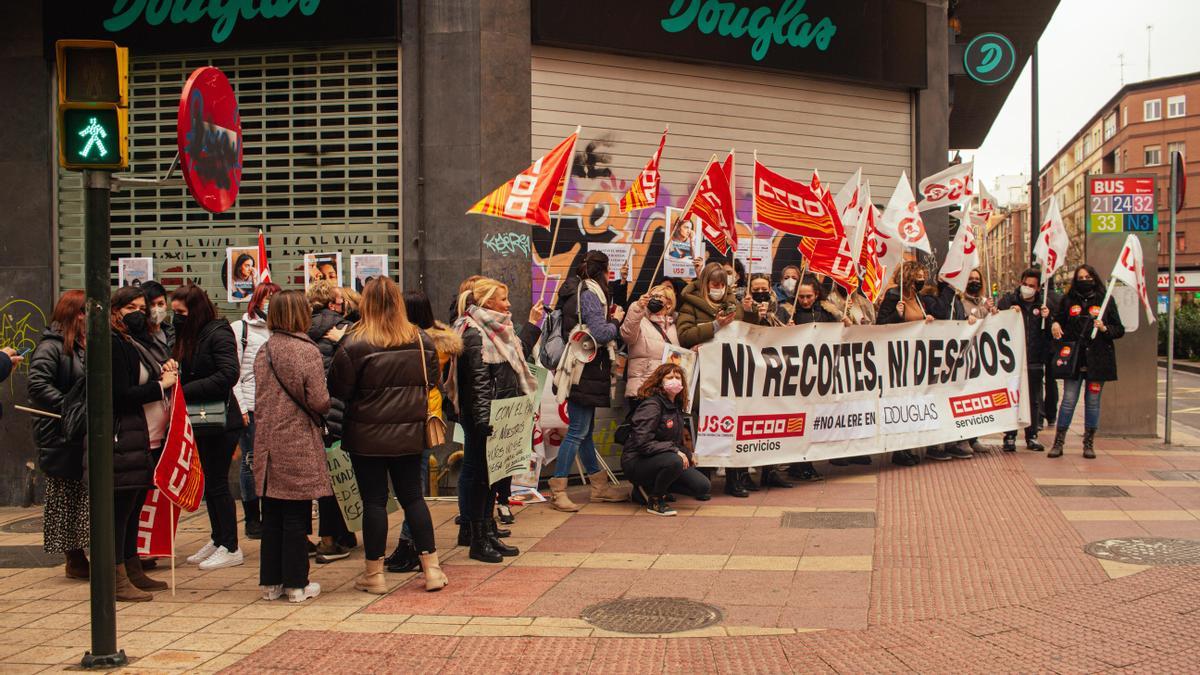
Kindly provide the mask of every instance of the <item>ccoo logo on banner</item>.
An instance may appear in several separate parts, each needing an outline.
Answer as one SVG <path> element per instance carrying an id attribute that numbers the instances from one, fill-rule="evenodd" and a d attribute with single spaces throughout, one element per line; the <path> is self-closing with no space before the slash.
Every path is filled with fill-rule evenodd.
<path id="1" fill-rule="evenodd" d="M 771 328 L 737 322 L 719 333 L 718 341 L 700 347 L 700 414 L 697 425 L 697 460 L 701 466 L 753 466 L 828 459 L 914 448 L 1023 428 L 1030 422 L 1027 407 L 1020 404 L 1027 392 L 1023 319 L 1014 312 L 1003 312 L 971 325 L 961 321 L 844 327 L 837 323 Z"/>

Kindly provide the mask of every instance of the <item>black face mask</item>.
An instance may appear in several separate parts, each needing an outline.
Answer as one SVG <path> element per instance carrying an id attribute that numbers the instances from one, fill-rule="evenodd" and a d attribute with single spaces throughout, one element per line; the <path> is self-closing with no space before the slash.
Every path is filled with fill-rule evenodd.
<path id="1" fill-rule="evenodd" d="M 186 323 L 187 319 L 186 315 L 184 315 L 177 313 L 173 313 L 171 319 L 171 323 L 173 327 L 177 332 L 181 330 Z"/>
<path id="2" fill-rule="evenodd" d="M 1089 294 L 1095 290 L 1096 286 L 1094 280 L 1090 279 L 1084 280 L 1076 280 L 1073 285 L 1074 289 L 1083 294 Z"/>
<path id="3" fill-rule="evenodd" d="M 753 301 L 760 303 L 769 302 L 772 296 L 772 294 L 768 291 L 759 291 L 751 293 Z"/>
<path id="4" fill-rule="evenodd" d="M 915 292 L 920 292 L 923 288 L 925 284 L 925 279 L 917 279 L 919 280 L 914 280 L 912 285 Z"/>
<path id="5" fill-rule="evenodd" d="M 138 310 L 122 316 L 122 321 L 131 335 L 143 335 L 147 332 L 148 324 L 148 317 L 145 312 Z"/>
<path id="6" fill-rule="evenodd" d="M 648 301 L 647 306 L 648 311 L 653 314 L 657 314 L 663 310 L 665 306 L 664 302 L 661 299 L 653 298 Z"/>
<path id="7" fill-rule="evenodd" d="M 976 281 L 969 281 L 966 286 L 966 290 L 968 294 L 974 295 L 978 295 L 982 289 L 982 282 Z"/>

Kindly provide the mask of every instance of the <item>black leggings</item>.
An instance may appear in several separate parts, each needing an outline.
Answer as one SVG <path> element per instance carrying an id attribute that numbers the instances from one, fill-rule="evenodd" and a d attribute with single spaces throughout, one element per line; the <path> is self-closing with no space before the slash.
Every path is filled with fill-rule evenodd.
<path id="1" fill-rule="evenodd" d="M 146 496 L 147 490 L 132 490 L 126 489 L 114 491 L 115 558 L 117 564 L 122 564 L 127 560 L 137 556 L 137 546 L 140 515 Z"/>
<path id="2" fill-rule="evenodd" d="M 387 542 L 388 518 L 386 507 L 388 496 L 388 479 L 390 475 L 394 492 L 402 508 L 418 552 L 429 553 L 436 551 L 432 520 L 422 493 L 420 464 L 422 457 L 418 454 L 395 457 L 375 457 L 349 453 L 356 477 L 364 508 L 363 519 L 363 536 L 366 559 L 374 561 L 383 558 Z"/>
<path id="3" fill-rule="evenodd" d="M 681 477 L 686 468 L 681 458 L 675 452 L 662 452 L 649 456 L 640 456 L 628 459 L 622 463 L 623 470 L 632 483 L 643 488 L 653 497 L 659 497 L 666 496 L 670 491 L 671 486 Z"/>
<path id="4" fill-rule="evenodd" d="M 211 538 L 216 546 L 224 546 L 230 553 L 238 551 L 237 528 L 237 520 L 235 506 L 229 487 L 229 472 L 233 455 L 240 431 L 236 430 L 208 436 L 200 436 L 196 438 L 205 481 L 204 490 L 204 497 L 211 528 Z"/>

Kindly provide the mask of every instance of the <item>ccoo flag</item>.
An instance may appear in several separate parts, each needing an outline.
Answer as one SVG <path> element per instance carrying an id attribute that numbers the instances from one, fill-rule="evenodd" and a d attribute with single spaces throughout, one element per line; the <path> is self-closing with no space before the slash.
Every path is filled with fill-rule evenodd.
<path id="1" fill-rule="evenodd" d="M 154 471 L 154 486 L 171 501 L 183 509 L 192 512 L 199 507 L 205 484 L 196 441 L 188 414 L 182 386 L 176 385 L 173 392 L 169 418 L 169 426 L 162 453 Z"/>
<path id="2" fill-rule="evenodd" d="M 260 229 L 258 235 L 258 256 L 257 267 L 259 271 L 256 283 L 271 283 L 271 277 L 263 230 Z"/>
<path id="3" fill-rule="evenodd" d="M 619 202 L 620 212 L 625 213 L 646 208 L 652 208 L 656 206 L 661 178 L 659 167 L 660 158 L 665 145 L 667 131 L 664 131 L 658 148 L 638 177 Z"/>
<path id="4" fill-rule="evenodd" d="M 703 235 L 719 251 L 724 255 L 728 255 L 731 249 L 736 252 L 737 248 L 737 236 L 732 195 L 727 176 L 722 166 L 717 163 L 715 154 L 710 160 L 700 178 L 687 205 L 679 218 L 680 222 L 694 219 L 700 223 Z M 728 158 L 725 163 L 731 166 Z"/>
<path id="5" fill-rule="evenodd" d="M 532 164 L 529 168 L 482 199 L 467 212 L 494 216 L 550 228 L 550 214 L 561 200 L 569 175 L 569 169 L 575 145 L 580 131 L 578 127 L 576 131 Z"/>
<path id="6" fill-rule="evenodd" d="M 1156 316 L 1149 299 L 1145 280 L 1143 254 L 1139 238 L 1136 234 L 1129 234 L 1122 249 L 1112 272 L 1111 277 L 1137 290 L 1142 305 L 1149 322 L 1156 322 Z"/>
<path id="7" fill-rule="evenodd" d="M 884 291 L 884 285 L 886 277 L 886 269 L 881 260 L 878 253 L 880 239 L 878 233 L 878 224 L 882 216 L 873 204 L 869 204 L 864 211 L 863 220 L 859 228 L 863 240 L 859 260 L 861 281 L 860 282 L 861 289 L 870 302 L 877 303 Z"/>
<path id="8" fill-rule="evenodd" d="M 819 179 L 816 183 L 817 188 L 787 178 L 774 172 L 755 160 L 753 189 L 755 219 L 781 232 L 816 239 L 832 239 L 838 236 L 833 213 L 823 204 L 823 194 L 819 187 Z"/>

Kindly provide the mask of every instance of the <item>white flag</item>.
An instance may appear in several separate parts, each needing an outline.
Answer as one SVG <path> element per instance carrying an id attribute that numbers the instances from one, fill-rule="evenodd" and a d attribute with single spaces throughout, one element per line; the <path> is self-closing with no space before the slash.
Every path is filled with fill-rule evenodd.
<path id="1" fill-rule="evenodd" d="M 859 192 L 861 185 L 861 166 L 848 180 L 834 197 L 834 202 L 838 210 L 839 214 L 843 216 L 843 226 L 854 226 L 858 221 L 857 216 L 848 222 L 844 216 L 848 209 L 852 208 L 859 209 Z"/>
<path id="2" fill-rule="evenodd" d="M 1149 299 L 1145 280 L 1142 248 L 1137 234 L 1129 234 L 1112 272 L 1111 277 L 1118 280 L 1137 291 L 1149 322 L 1156 322 L 1156 316 Z"/>
<path id="3" fill-rule="evenodd" d="M 1059 210 L 1057 197 L 1052 195 L 1047 215 L 1040 227 L 1037 241 L 1034 247 L 1034 255 L 1042 269 L 1042 279 L 1043 283 L 1065 264 L 1069 243 L 1068 235 Z"/>
<path id="4" fill-rule="evenodd" d="M 973 181 L 973 162 L 965 162 L 950 167 L 921 181 L 919 185 L 919 191 L 924 198 L 917 208 L 922 211 L 953 205 L 968 201 L 974 194 L 972 185 Z"/>
<path id="5" fill-rule="evenodd" d="M 979 200 L 978 207 L 974 210 L 987 220 L 998 207 L 995 197 L 988 191 L 983 181 L 978 181 L 978 188 Z"/>
<path id="6" fill-rule="evenodd" d="M 906 173 L 903 172 L 878 224 L 878 236 L 877 243 L 880 260 L 889 270 L 895 269 L 902 259 L 904 246 L 931 253 L 931 246 L 910 185 Z"/>
<path id="7" fill-rule="evenodd" d="M 940 276 L 949 284 L 961 292 L 965 291 L 969 276 L 971 271 L 978 268 L 980 264 L 980 256 L 975 237 L 974 226 L 969 218 L 960 222 L 957 234 L 949 249 L 944 263 L 940 271 Z"/>
<path id="8" fill-rule="evenodd" d="M 874 208 L 871 198 L 869 181 L 864 181 L 861 187 L 856 207 L 847 211 L 846 218 L 854 218 L 855 228 L 847 231 L 851 238 L 851 255 L 853 260 L 859 260 L 867 228 L 866 222 L 870 214 L 870 210 Z"/>

